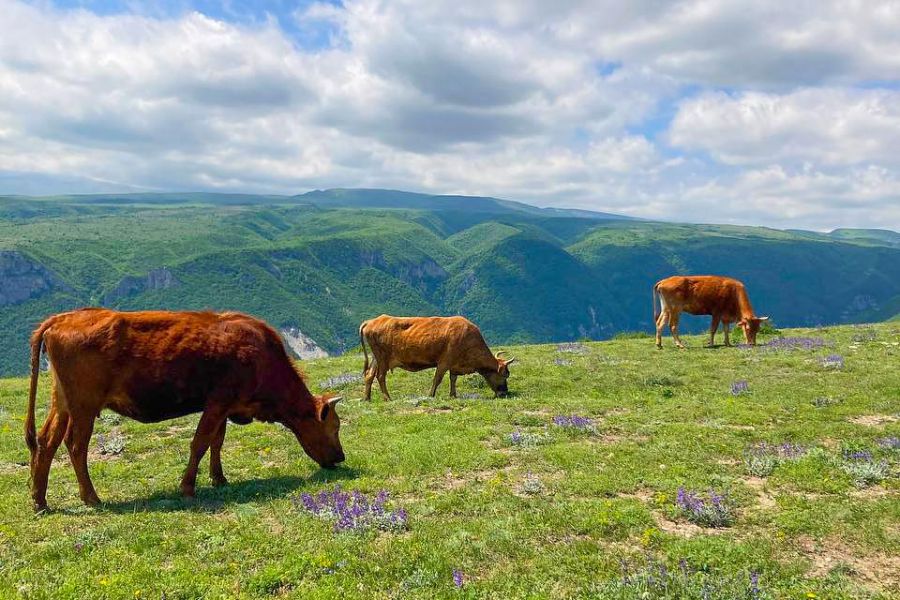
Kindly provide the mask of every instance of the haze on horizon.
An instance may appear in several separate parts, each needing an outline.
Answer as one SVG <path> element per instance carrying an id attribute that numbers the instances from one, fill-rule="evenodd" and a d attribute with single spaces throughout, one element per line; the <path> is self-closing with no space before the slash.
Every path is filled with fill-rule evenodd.
<path id="1" fill-rule="evenodd" d="M 345 2 L 170 0 L 136 3 L 125 0 L 0 0 L 0 195 L 146 191 L 202 191 L 294 194 L 317 188 L 362 187 L 501 197 L 546 206 L 581 208 L 653 219 L 828 230 L 845 226 L 900 230 L 900 35 L 900 2 L 686 0 L 682 2 L 540 1 L 352 0 Z"/>

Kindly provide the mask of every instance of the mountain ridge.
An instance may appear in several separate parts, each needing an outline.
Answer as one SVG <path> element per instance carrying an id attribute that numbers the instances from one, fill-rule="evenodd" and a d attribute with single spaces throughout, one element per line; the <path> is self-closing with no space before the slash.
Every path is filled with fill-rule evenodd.
<path id="1" fill-rule="evenodd" d="M 843 230 L 838 236 L 741 226 L 679 224 L 548 212 L 481 196 L 470 201 L 482 209 L 451 208 L 463 200 L 378 190 L 363 190 L 361 200 L 347 199 L 350 192 L 318 192 L 326 196 L 283 202 L 284 198 L 202 195 L 178 196 L 114 195 L 33 199 L 0 197 L 0 285 L 0 324 L 7 342 L 0 349 L 0 374 L 19 374 L 27 370 L 27 337 L 33 327 L 52 312 L 85 305 L 104 305 L 127 311 L 145 308 L 239 310 L 260 316 L 282 330 L 298 331 L 332 354 L 357 345 L 356 329 L 360 321 L 378 314 L 464 314 L 479 324 L 491 343 L 568 341 L 580 338 L 605 339 L 622 330 L 652 330 L 649 287 L 664 276 L 689 273 L 718 273 L 737 277 L 747 283 L 754 306 L 785 327 L 888 319 L 900 312 L 900 248 L 893 247 L 891 236 Z M 686 317 L 685 330 L 705 329 L 708 319 Z"/>

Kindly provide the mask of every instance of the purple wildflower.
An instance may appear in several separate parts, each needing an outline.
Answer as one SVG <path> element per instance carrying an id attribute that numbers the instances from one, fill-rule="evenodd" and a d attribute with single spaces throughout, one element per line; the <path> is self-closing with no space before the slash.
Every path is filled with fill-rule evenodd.
<path id="1" fill-rule="evenodd" d="M 763 345 L 764 348 L 772 350 L 813 350 L 823 348 L 826 344 L 825 340 L 821 338 L 805 337 L 780 337 L 772 340 Z"/>
<path id="2" fill-rule="evenodd" d="M 730 525 L 733 519 L 730 507 L 726 497 L 710 490 L 706 497 L 680 486 L 676 498 L 676 505 L 688 520 L 701 525 L 713 527 L 722 527 Z"/>
<path id="3" fill-rule="evenodd" d="M 842 454 L 845 460 L 855 461 L 870 462 L 872 461 L 873 457 L 872 453 L 867 450 L 844 450 Z"/>
<path id="4" fill-rule="evenodd" d="M 831 369 L 843 369 L 845 364 L 844 359 L 841 355 L 836 354 L 832 354 L 822 359 L 822 363 L 823 367 Z"/>
<path id="5" fill-rule="evenodd" d="M 749 576 L 750 582 L 749 590 L 750 596 L 753 600 L 760 598 L 761 593 L 759 585 L 759 574 L 755 571 L 751 571 Z"/>
<path id="6" fill-rule="evenodd" d="M 878 443 L 881 448 L 888 450 L 900 450 L 900 437 L 896 436 L 889 436 L 891 437 L 886 437 L 879 440 Z"/>
<path id="7" fill-rule="evenodd" d="M 458 569 L 453 569 L 452 576 L 453 582 L 456 588 L 462 588 L 465 582 L 465 576 L 463 572 Z"/>
<path id="8" fill-rule="evenodd" d="M 554 417 L 553 421 L 556 426 L 574 430 L 589 431 L 593 431 L 595 427 L 592 419 L 576 415 L 567 416 L 563 415 L 559 415 Z"/>
<path id="9" fill-rule="evenodd" d="M 731 393 L 733 396 L 737 396 L 743 393 L 749 392 L 749 383 L 745 380 L 739 380 L 731 383 Z"/>
<path id="10" fill-rule="evenodd" d="M 389 511 L 385 507 L 388 497 L 387 491 L 381 490 L 372 501 L 360 491 L 344 492 L 339 485 L 329 492 L 324 490 L 315 495 L 304 493 L 292 498 L 294 507 L 334 522 L 333 528 L 335 532 L 375 529 L 390 531 L 400 531 L 408 528 L 408 518 L 405 510 Z"/>

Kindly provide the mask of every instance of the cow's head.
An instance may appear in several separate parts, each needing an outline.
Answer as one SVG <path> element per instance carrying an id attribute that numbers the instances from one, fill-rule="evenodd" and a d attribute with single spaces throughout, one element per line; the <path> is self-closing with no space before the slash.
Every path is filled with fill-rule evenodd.
<path id="1" fill-rule="evenodd" d="M 766 321 L 770 318 L 767 316 L 765 317 L 754 317 L 744 318 L 736 324 L 743 329 L 743 331 L 747 343 L 751 345 L 756 345 L 756 338 L 762 322 Z"/>
<path id="2" fill-rule="evenodd" d="M 510 375 L 509 366 L 517 360 L 513 358 L 505 360 L 500 357 L 505 351 L 499 351 L 496 355 L 496 366 L 480 370 L 480 372 L 496 395 L 501 397 L 506 395 L 508 391 L 507 381 Z"/>
<path id="3" fill-rule="evenodd" d="M 306 410 L 286 416 L 284 423 L 295 435 L 306 453 L 323 468 L 332 468 L 346 459 L 339 438 L 340 421 L 334 406 L 340 401 L 341 397 L 312 396 L 312 411 Z"/>

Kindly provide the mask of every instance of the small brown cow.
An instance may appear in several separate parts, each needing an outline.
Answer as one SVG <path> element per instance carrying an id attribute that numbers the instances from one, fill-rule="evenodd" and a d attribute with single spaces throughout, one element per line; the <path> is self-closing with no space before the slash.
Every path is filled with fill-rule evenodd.
<path id="1" fill-rule="evenodd" d="M 59 445 L 64 439 L 78 480 L 81 499 L 90 506 L 100 503 L 87 469 L 88 446 L 96 418 L 104 408 L 147 424 L 202 411 L 190 449 L 190 458 L 180 486 L 184 496 L 194 496 L 198 465 L 205 452 L 210 449 L 210 472 L 214 485 L 226 484 L 220 457 L 228 420 L 243 425 L 255 420 L 281 423 L 293 432 L 307 454 L 323 467 L 331 467 L 345 460 L 339 437 L 340 422 L 333 405 L 341 398 L 313 396 L 287 354 L 279 335 L 262 321 L 234 312 L 126 312 L 89 308 L 51 316 L 38 327 L 31 338 L 31 380 L 24 436 L 31 455 L 32 496 L 35 510 L 45 510 L 49 468 Z M 52 369 L 52 392 L 48 416 L 39 434 L 35 432 L 35 401 L 42 344 L 46 350 Z"/>
<path id="2" fill-rule="evenodd" d="M 508 391 L 509 366 L 516 358 L 505 360 L 499 357 L 503 352 L 492 354 L 477 326 L 464 317 L 397 317 L 382 315 L 376 318 L 363 322 L 359 328 L 360 340 L 364 352 L 365 400 L 371 400 L 372 383 L 377 377 L 384 399 L 391 400 L 386 385 L 386 373 L 398 367 L 408 371 L 418 371 L 430 368 L 436 369 L 430 394 L 433 398 L 446 372 L 450 372 L 450 397 L 456 397 L 456 381 L 458 376 L 477 372 L 483 376 L 496 395 L 503 397 Z M 372 350 L 373 360 L 371 367 L 366 349 L 367 343 Z"/>
<path id="3" fill-rule="evenodd" d="M 656 346 L 662 349 L 662 332 L 667 320 L 675 343 L 680 350 L 685 348 L 678 335 L 678 324 L 681 311 L 696 315 L 712 315 L 708 346 L 713 346 L 715 334 L 721 321 L 723 325 L 726 346 L 730 346 L 729 332 L 730 324 L 734 322 L 743 329 L 747 344 L 755 345 L 760 324 L 769 317 L 756 317 L 743 284 L 735 279 L 718 276 L 673 276 L 657 282 L 653 288 L 654 319 L 656 323 Z M 657 313 L 657 296 L 659 297 L 660 311 Z"/>

